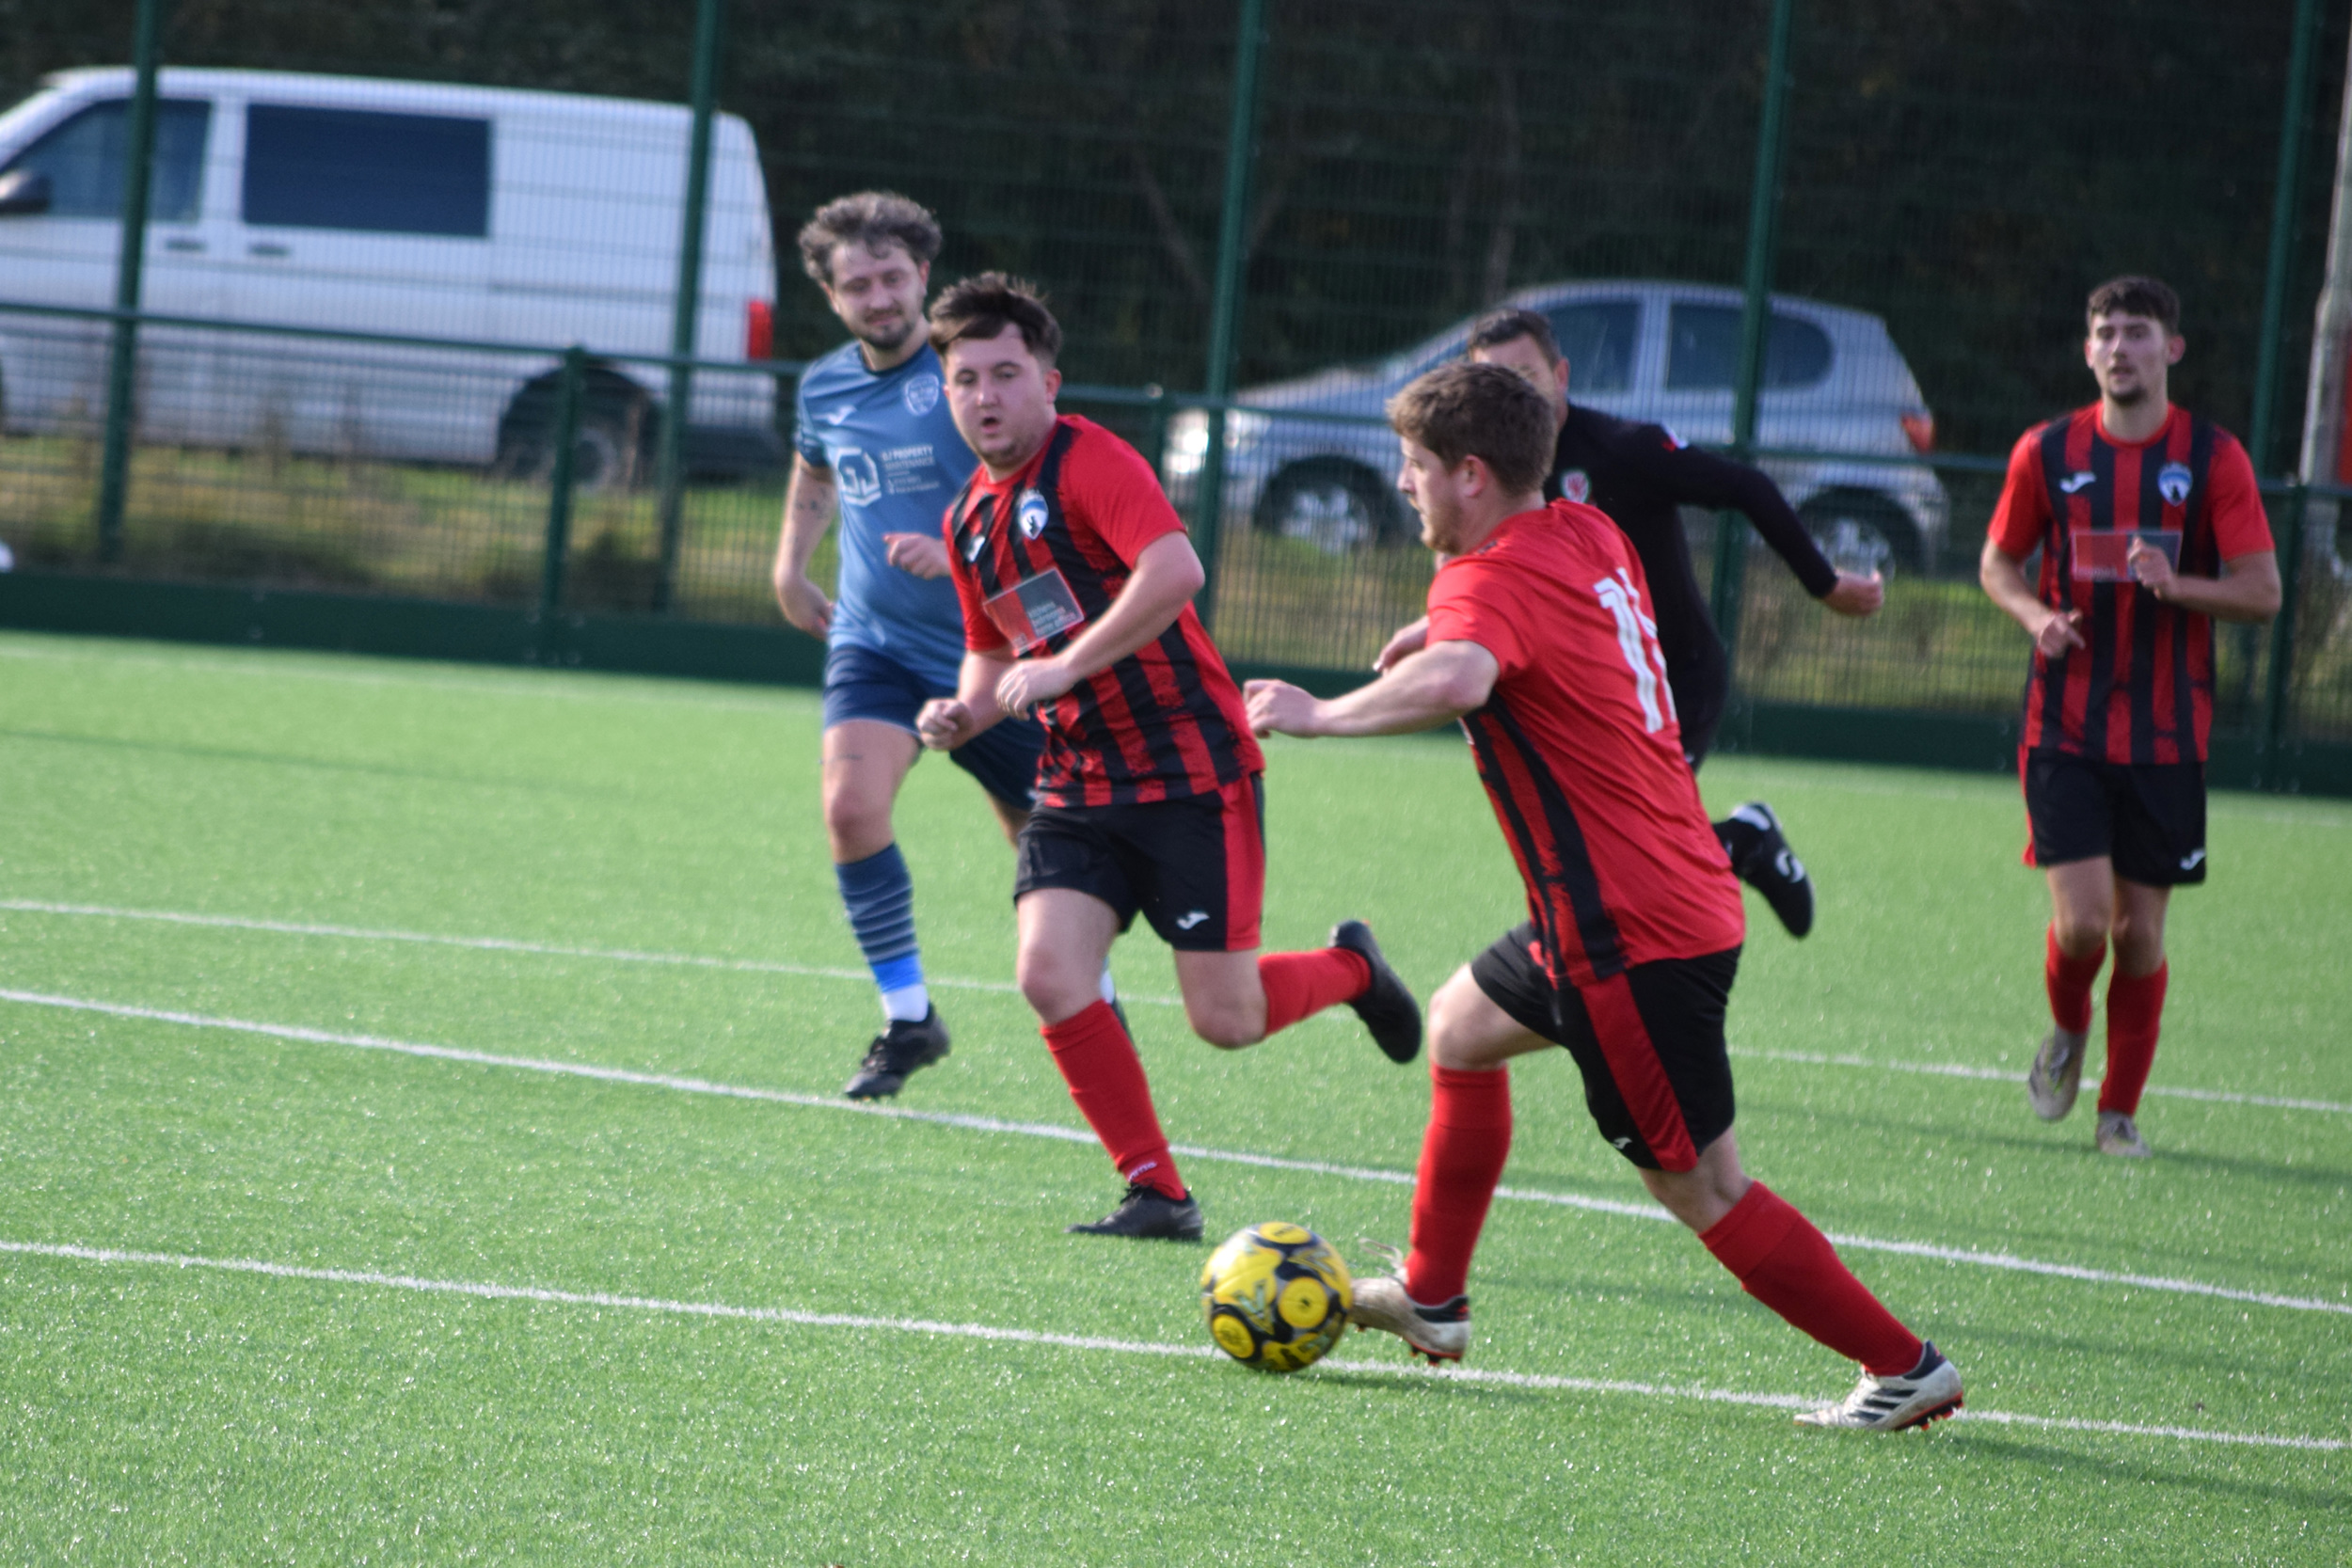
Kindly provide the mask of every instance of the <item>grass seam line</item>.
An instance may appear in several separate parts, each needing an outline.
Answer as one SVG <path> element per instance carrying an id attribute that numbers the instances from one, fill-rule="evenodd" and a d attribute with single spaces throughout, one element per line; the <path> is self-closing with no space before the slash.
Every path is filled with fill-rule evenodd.
<path id="1" fill-rule="evenodd" d="M 392 1038 L 0 989 L 0 1001 L 389 1053 L 401 1055 L 876 1117 L 982 1132 L 1041 1137 L 1084 1145 L 1097 1142 L 1090 1131 L 1045 1123 L 1019 1122 L 967 1113 L 923 1111 L 795 1091 L 727 1085 L 704 1079 L 604 1066 L 503 1054 Z M 2137 1275 L 1931 1243 L 1828 1233 L 1838 1246 L 2092 1283 L 2215 1298 L 2293 1310 L 2352 1315 L 2352 1302 L 2293 1296 L 2163 1276 Z M 1188 1145 L 1171 1145 L 1171 1152 L 1193 1159 L 1410 1186 L 1413 1173 Z M 1498 1186 L 1497 1198 L 1547 1204 L 1674 1224 L 1673 1216 L 1657 1206 L 1574 1195 Z"/>
<path id="2" fill-rule="evenodd" d="M 1216 1360 L 1222 1354 L 1209 1346 L 1112 1338 L 995 1325 L 687 1301 L 622 1293 L 431 1278 L 419 1275 L 63 1243 L 0 1240 L 0 1255 L 250 1275 L 265 1277 L 559 1306 L 572 1306 L 802 1326 L 863 1329 L 1197 1360 Z M 1320 1365 L 1332 1370 L 1444 1383 L 1470 1383 L 1561 1391 L 1627 1395 L 1790 1410 L 1815 1408 L 1824 1402 L 1802 1396 L 1468 1368 L 1426 1369 L 1366 1361 L 1327 1359 Z M 2352 1448 L 2352 1441 L 2285 1434 L 2237 1433 L 1996 1411 L 1963 1410 L 1959 1417 L 1994 1424 L 2325 1452 Z"/>
<path id="3" fill-rule="evenodd" d="M 452 946 L 472 950 L 687 967 L 871 984 L 871 975 L 866 970 L 532 942 L 522 939 L 464 937 L 378 928 L 25 899 L 0 899 L 0 911 L 139 921 L 329 939 Z M 1734 1057 L 1802 1066 L 1822 1066 L 2023 1085 L 2024 1074 L 2016 1069 L 1951 1063 L 1884 1062 L 1850 1054 L 1798 1052 L 1730 1046 Z M 2145 1096 L 2352 1116 L 2352 1103 L 2153 1085 L 2142 1089 Z M 1016 984 L 926 974 L 927 986 L 1000 994 L 1020 994 Z M 1120 993 L 1121 1003 L 1182 1007 L 1182 997 Z M 1335 1019 L 1336 1009 L 1327 1009 L 1320 1018 Z"/>

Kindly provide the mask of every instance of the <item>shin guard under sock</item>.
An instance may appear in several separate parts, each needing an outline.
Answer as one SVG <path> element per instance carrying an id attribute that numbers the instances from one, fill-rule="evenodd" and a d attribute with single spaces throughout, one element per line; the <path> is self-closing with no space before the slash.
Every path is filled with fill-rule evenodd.
<path id="1" fill-rule="evenodd" d="M 1793 1207 L 1756 1181 L 1728 1213 L 1700 1235 L 1700 1240 L 1752 1296 L 1804 1332 L 1879 1376 L 1900 1376 L 1915 1369 L 1922 1356 L 1922 1341 L 1902 1325 L 1845 1266 L 1827 1239 Z"/>
<path id="2" fill-rule="evenodd" d="M 1041 1033 L 1075 1102 L 1121 1175 L 1129 1183 L 1147 1185 L 1176 1200 L 1187 1193 L 1177 1172 L 1154 1110 L 1147 1079 L 1130 1038 L 1108 1004 L 1098 1001 L 1066 1020 L 1041 1026 Z"/>
<path id="3" fill-rule="evenodd" d="M 1263 955 L 1258 961 L 1258 971 L 1266 1000 L 1265 1035 L 1269 1036 L 1314 1013 L 1361 996 L 1371 985 L 1370 967 L 1360 955 L 1343 948 L 1332 947 L 1317 950 Z"/>
<path id="4" fill-rule="evenodd" d="M 2045 984 L 2053 1018 L 2058 1027 L 2078 1035 L 2088 1031 L 2092 1012 L 2091 987 L 2106 957 L 2106 943 L 2090 954 L 2079 958 L 2070 957 L 2060 949 L 2054 924 L 2045 931 Z"/>
<path id="5" fill-rule="evenodd" d="M 930 1010 L 915 933 L 911 876 L 896 842 L 860 861 L 835 865 L 837 884 L 854 936 L 881 991 L 886 1019 L 919 1022 Z"/>
<path id="6" fill-rule="evenodd" d="M 1406 1266 L 1406 1294 L 1422 1306 L 1440 1306 L 1465 1292 L 1468 1271 L 1498 1181 L 1507 1161 L 1513 1127 L 1508 1069 L 1470 1070 L 1446 1069 L 1432 1062 L 1432 1105 L 1418 1165 L 1412 1208 L 1411 1250 Z"/>
<path id="7" fill-rule="evenodd" d="M 2145 975 L 2126 975 L 2119 967 L 2111 977 L 2107 994 L 2107 1056 L 2098 1100 L 2098 1109 L 2135 1116 L 2155 1055 L 2169 975 L 2169 962 Z"/>

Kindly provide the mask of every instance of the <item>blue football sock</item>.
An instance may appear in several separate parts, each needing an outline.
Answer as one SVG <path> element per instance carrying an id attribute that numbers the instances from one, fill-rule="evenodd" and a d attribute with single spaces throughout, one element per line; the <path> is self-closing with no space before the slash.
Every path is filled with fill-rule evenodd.
<path id="1" fill-rule="evenodd" d="M 861 861 L 834 866 L 848 918 L 882 996 L 886 1020 L 918 1022 L 930 1010 L 914 924 L 912 878 L 896 843 Z"/>

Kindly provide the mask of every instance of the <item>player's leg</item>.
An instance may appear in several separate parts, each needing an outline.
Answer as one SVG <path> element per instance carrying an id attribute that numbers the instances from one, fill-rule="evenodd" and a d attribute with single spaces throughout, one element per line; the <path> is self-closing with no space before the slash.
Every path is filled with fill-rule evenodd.
<path id="1" fill-rule="evenodd" d="M 1801 938 L 1810 933 L 1814 917 L 1814 889 L 1803 862 L 1791 851 L 1777 816 L 1767 802 L 1756 800 L 1744 803 L 1724 819 L 1711 824 L 1737 875 L 1759 891 L 1789 934 Z M 1670 680 L 1686 761 L 1695 773 L 1710 749 L 1726 705 L 1729 680 L 1726 656 L 1718 647 L 1711 656 L 1679 671 L 1670 671 Z"/>
<path id="2" fill-rule="evenodd" d="M 1120 1014 L 1100 994 L 1099 980 L 1109 946 L 1136 912 L 1133 895 L 1093 813 L 1041 808 L 1032 813 L 1019 841 L 1015 891 L 1018 931 L 1017 982 L 1041 1022 L 1041 1032 L 1073 1100 L 1128 1186 L 1119 1205 L 1099 1223 L 1070 1227 L 1074 1232 L 1192 1241 L 1202 1233 L 1200 1209 L 1182 1181 L 1158 1119 L 1142 1065 Z"/>
<path id="3" fill-rule="evenodd" d="M 1327 1007 L 1351 1005 L 1391 1060 L 1409 1061 L 1422 1043 L 1420 1009 L 1361 921 L 1342 922 L 1324 949 L 1269 954 L 1258 953 L 1265 863 L 1261 781 L 1253 776 L 1230 785 L 1216 798 L 1134 808 L 1126 819 L 1134 826 L 1122 844 L 1146 917 L 1171 948 L 1189 1023 L 1198 1035 L 1221 1050 L 1245 1048 Z"/>
<path id="4" fill-rule="evenodd" d="M 2169 973 L 2163 938 L 2172 887 L 2201 882 L 2206 873 L 2204 789 L 2201 768 L 2192 763 L 2130 768 L 2117 815 L 2111 936 L 2116 959 L 2107 992 L 2107 1055 L 2098 1101 L 2097 1148 L 2104 1153 L 2144 1158 L 2150 1151 L 2137 1126 L 2137 1106 L 2155 1055 Z"/>
<path id="5" fill-rule="evenodd" d="M 2026 759 L 2023 781 L 2030 830 L 2029 863 L 2043 868 L 2051 897 L 2052 918 L 2045 934 L 2044 979 L 2053 1027 L 2038 1050 L 2026 1083 L 2030 1105 L 2042 1119 L 2057 1120 L 2070 1113 L 2078 1093 L 2092 1010 L 2092 986 L 2104 961 L 2114 911 L 2113 836 L 2116 806 L 2106 765 L 2059 754 L 2036 754 Z"/>
<path id="6" fill-rule="evenodd" d="M 1508 1060 L 1556 1044 L 1550 983 L 1531 957 L 1532 928 L 1523 925 L 1459 971 L 1432 997 L 1429 1007 L 1432 1097 L 1414 1187 L 1409 1249 L 1392 1275 L 1359 1278 L 1354 1317 L 1359 1325 L 1395 1334 L 1433 1361 L 1461 1358 L 1469 1340 L 1468 1273 L 1497 1184 L 1508 1157 L 1513 1127 Z"/>
<path id="7" fill-rule="evenodd" d="M 823 737 L 822 802 L 827 834 L 843 907 L 881 997 L 885 1022 L 844 1092 L 853 1099 L 882 1098 L 897 1094 L 910 1073 L 947 1053 L 949 1035 L 928 996 L 914 927 L 912 876 L 896 843 L 892 818 L 896 796 L 921 748 L 912 730 L 913 698 L 885 662 L 863 650 L 840 649 L 828 658 L 827 723 Z"/>

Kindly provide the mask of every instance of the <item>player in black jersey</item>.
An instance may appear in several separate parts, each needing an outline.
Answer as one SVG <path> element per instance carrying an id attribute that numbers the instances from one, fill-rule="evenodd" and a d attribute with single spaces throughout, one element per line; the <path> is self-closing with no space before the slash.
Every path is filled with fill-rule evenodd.
<path id="1" fill-rule="evenodd" d="M 1567 401 L 1570 370 L 1546 316 L 1530 309 L 1503 309 L 1481 318 L 1469 336 L 1469 357 L 1512 369 L 1534 385 L 1553 405 L 1559 432 L 1545 499 L 1565 499 L 1600 508 L 1626 532 L 1645 570 L 1687 760 L 1695 770 L 1710 746 L 1729 691 L 1728 659 L 1699 587 L 1677 508 L 1684 505 L 1741 512 L 1788 563 L 1808 593 L 1836 613 L 1865 618 L 1883 601 L 1880 578 L 1840 571 L 1826 561 L 1771 479 L 1754 467 L 1690 448 L 1661 426 L 1626 421 Z M 1801 937 L 1811 929 L 1814 895 L 1803 863 L 1789 850 L 1776 816 L 1763 801 L 1750 801 L 1713 826 L 1736 871 L 1761 893 L 1790 934 Z M 1380 652 L 1375 668 L 1384 672 L 1424 643 L 1426 620 L 1403 627 Z"/>

